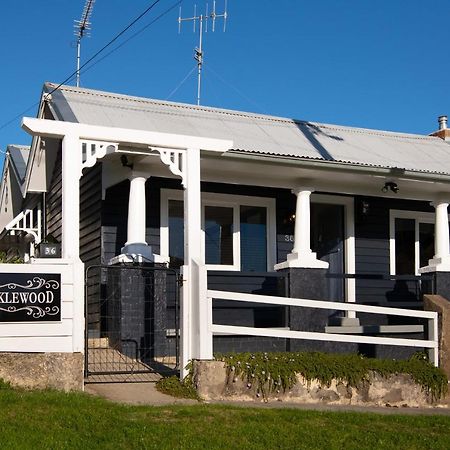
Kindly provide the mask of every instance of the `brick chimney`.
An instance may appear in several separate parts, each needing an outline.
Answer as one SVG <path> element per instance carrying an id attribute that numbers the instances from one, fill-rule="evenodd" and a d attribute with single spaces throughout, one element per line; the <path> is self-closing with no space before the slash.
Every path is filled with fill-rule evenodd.
<path id="1" fill-rule="evenodd" d="M 432 136 L 440 137 L 442 139 L 446 141 L 450 141 L 450 130 L 447 126 L 447 121 L 448 119 L 446 115 L 443 115 L 438 117 L 438 122 L 439 126 L 438 130 L 430 134 Z"/>

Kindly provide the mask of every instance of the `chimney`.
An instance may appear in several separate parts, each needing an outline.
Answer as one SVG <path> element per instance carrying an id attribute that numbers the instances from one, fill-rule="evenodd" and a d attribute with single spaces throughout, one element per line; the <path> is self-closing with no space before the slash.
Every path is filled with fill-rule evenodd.
<path id="1" fill-rule="evenodd" d="M 447 122 L 448 118 L 447 115 L 442 115 L 438 117 L 438 122 L 439 126 L 438 130 L 430 134 L 432 136 L 440 137 L 442 139 L 450 142 L 450 129 L 447 128 Z"/>

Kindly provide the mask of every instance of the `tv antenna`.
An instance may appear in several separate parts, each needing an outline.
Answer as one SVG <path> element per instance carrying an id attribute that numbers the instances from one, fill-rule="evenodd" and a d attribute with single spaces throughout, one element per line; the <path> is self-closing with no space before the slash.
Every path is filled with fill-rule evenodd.
<path id="1" fill-rule="evenodd" d="M 197 79 L 198 77 L 197 86 L 197 105 L 200 105 L 201 91 L 201 82 L 202 68 L 204 59 L 203 48 L 203 31 L 208 32 L 208 20 L 212 20 L 212 32 L 215 32 L 215 23 L 216 19 L 223 18 L 223 32 L 226 32 L 226 22 L 228 17 L 227 8 L 227 0 L 225 0 L 224 7 L 224 12 L 219 15 L 216 11 L 216 1 L 214 0 L 213 3 L 213 9 L 210 14 L 208 10 L 208 3 L 206 3 L 206 10 L 205 14 L 197 15 L 197 4 L 194 5 L 194 13 L 192 17 L 181 18 L 181 5 L 179 10 L 178 25 L 178 33 L 181 34 L 181 26 L 182 22 L 189 21 L 193 21 L 193 32 L 196 33 L 196 25 L 198 20 L 199 38 L 199 45 L 194 50 L 194 58 L 197 62 Z"/>
<path id="2" fill-rule="evenodd" d="M 92 13 L 95 0 L 86 0 L 82 15 L 80 20 L 75 20 L 75 29 L 74 33 L 77 38 L 76 48 L 77 46 L 76 82 L 76 86 L 79 87 L 80 83 L 80 67 L 81 45 L 81 41 L 83 37 L 88 36 L 91 29 L 90 17 Z"/>

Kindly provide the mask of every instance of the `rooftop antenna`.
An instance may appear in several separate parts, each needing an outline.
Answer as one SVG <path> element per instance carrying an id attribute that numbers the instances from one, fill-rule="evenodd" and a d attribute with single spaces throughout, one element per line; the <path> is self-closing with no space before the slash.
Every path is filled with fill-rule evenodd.
<path id="1" fill-rule="evenodd" d="M 76 86 L 79 87 L 80 85 L 80 65 L 81 45 L 81 41 L 84 36 L 89 36 L 89 31 L 91 30 L 91 26 L 90 17 L 92 13 L 93 7 L 95 0 L 86 0 L 86 2 L 80 20 L 75 20 L 75 29 L 74 33 L 77 38 L 77 44 L 76 42 L 77 50 L 77 58 L 76 81 Z"/>
<path id="2" fill-rule="evenodd" d="M 225 0 L 224 7 L 224 12 L 219 15 L 216 11 L 216 1 L 214 0 L 213 3 L 213 9 L 210 14 L 208 10 L 208 3 L 206 3 L 206 10 L 205 14 L 197 15 L 197 4 L 194 5 L 194 13 L 192 17 L 181 18 L 181 5 L 179 10 L 178 25 L 178 33 L 181 34 L 181 26 L 182 22 L 189 21 L 193 21 L 193 31 L 195 34 L 197 21 L 199 25 L 199 43 L 198 47 L 195 47 L 194 54 L 194 58 L 197 62 L 198 71 L 197 72 L 198 76 L 197 87 L 197 105 L 200 105 L 201 91 L 201 78 L 203 62 L 204 58 L 202 45 L 203 41 L 203 31 L 208 32 L 208 19 L 212 20 L 212 32 L 215 32 L 215 21 L 219 18 L 223 18 L 223 32 L 226 32 L 226 22 L 228 17 L 227 8 L 227 0 Z"/>

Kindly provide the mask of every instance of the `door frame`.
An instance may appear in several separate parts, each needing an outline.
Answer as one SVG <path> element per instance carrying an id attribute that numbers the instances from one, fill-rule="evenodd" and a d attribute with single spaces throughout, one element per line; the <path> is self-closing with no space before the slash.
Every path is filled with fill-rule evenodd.
<path id="1" fill-rule="evenodd" d="M 344 269 L 346 274 L 353 275 L 355 274 L 355 236 L 354 213 L 354 197 L 346 196 L 319 194 L 313 193 L 311 196 L 311 203 L 315 203 L 339 205 L 344 206 Z M 344 297 L 345 302 L 354 303 L 356 300 L 356 284 L 354 278 L 346 278 L 344 283 L 345 289 Z"/>

